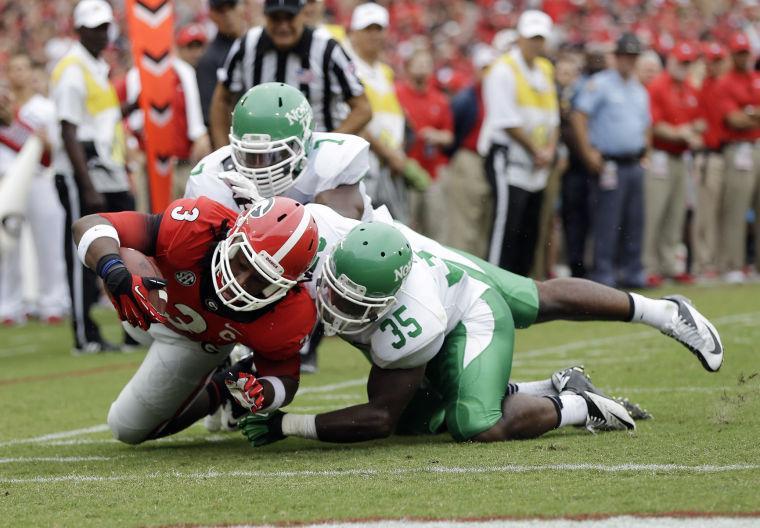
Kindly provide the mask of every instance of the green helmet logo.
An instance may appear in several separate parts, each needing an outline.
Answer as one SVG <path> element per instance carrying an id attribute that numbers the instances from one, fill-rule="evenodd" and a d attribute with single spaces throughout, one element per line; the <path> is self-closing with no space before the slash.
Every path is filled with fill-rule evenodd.
<path id="1" fill-rule="evenodd" d="M 233 111 L 229 138 L 236 170 L 253 181 L 262 197 L 269 198 L 283 193 L 292 186 L 306 165 L 309 145 L 314 127 L 313 112 L 309 103 L 300 91 L 293 87 L 282 83 L 264 83 L 250 89 L 240 98 Z"/>
<path id="2" fill-rule="evenodd" d="M 384 315 L 396 302 L 396 295 L 403 285 L 412 268 L 413 253 L 408 242 L 402 233 L 392 225 L 378 222 L 369 222 L 357 225 L 335 247 L 325 260 L 317 293 L 317 306 L 327 335 L 360 333 Z"/>

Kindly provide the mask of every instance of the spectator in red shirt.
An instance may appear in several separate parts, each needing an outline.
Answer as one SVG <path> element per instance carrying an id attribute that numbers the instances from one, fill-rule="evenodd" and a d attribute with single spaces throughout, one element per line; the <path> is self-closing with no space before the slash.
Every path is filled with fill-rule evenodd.
<path id="1" fill-rule="evenodd" d="M 745 263 L 746 212 L 754 204 L 755 210 L 760 210 L 760 201 L 757 197 L 760 186 L 760 114 L 760 73 L 753 70 L 750 58 L 750 41 L 744 33 L 736 33 L 729 40 L 732 67 L 719 84 L 719 101 L 726 130 L 727 147 L 725 151 L 726 175 L 725 188 L 721 204 L 722 216 L 720 243 L 720 266 L 726 280 L 730 282 L 741 282 L 745 279 L 742 270 Z M 756 234 L 760 234 L 760 226 L 756 225 Z"/>
<path id="2" fill-rule="evenodd" d="M 681 242 L 686 212 L 686 193 L 689 170 L 689 151 L 701 148 L 704 124 L 699 107 L 698 92 L 688 79 L 689 69 L 699 57 L 699 51 L 696 45 L 686 42 L 676 44 L 667 60 L 666 69 L 648 85 L 652 122 L 653 148 L 645 180 L 645 217 L 644 262 L 649 284 L 654 287 L 662 283 L 662 277 L 670 277 L 680 282 L 689 282 L 693 280 L 680 265 L 677 257 L 678 247 Z"/>
<path id="3" fill-rule="evenodd" d="M 442 189 L 438 181 L 439 171 L 449 161 L 443 150 L 453 143 L 453 120 L 448 100 L 444 94 L 436 88 L 431 78 L 433 71 L 433 59 L 429 51 L 421 49 L 414 52 L 406 62 L 406 81 L 397 83 L 396 88 L 398 98 L 405 113 L 412 137 L 407 147 L 409 157 L 417 160 L 422 167 L 428 171 L 433 180 L 431 186 L 422 194 L 411 196 L 410 204 L 413 225 L 424 234 L 436 239 L 442 239 L 444 235 L 440 220 L 443 203 Z"/>
<path id="4" fill-rule="evenodd" d="M 719 235 L 720 203 L 725 183 L 723 146 L 725 139 L 725 127 L 720 105 L 715 103 L 721 99 L 719 85 L 721 77 L 725 70 L 726 49 L 718 42 L 711 42 L 704 45 L 703 54 L 706 66 L 705 74 L 699 94 L 700 109 L 706 126 L 703 136 L 704 149 L 697 158 L 698 176 L 698 192 L 692 236 L 693 257 L 692 261 L 694 272 L 708 278 L 714 278 L 717 273 L 717 247 Z"/>

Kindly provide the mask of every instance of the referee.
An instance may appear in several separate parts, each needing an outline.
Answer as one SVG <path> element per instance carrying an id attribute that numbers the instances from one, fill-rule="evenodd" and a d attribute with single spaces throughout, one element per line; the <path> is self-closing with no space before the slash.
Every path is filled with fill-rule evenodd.
<path id="1" fill-rule="evenodd" d="M 265 22 L 263 26 L 252 28 L 234 43 L 223 66 L 218 72 L 218 82 L 211 102 L 210 115 L 211 136 L 215 149 L 227 144 L 232 110 L 240 95 L 252 87 L 267 82 L 282 82 L 298 88 L 304 94 L 314 110 L 316 130 L 356 134 L 371 120 L 371 109 L 363 87 L 346 52 L 327 32 L 305 26 L 303 8 L 305 0 L 265 0 L 264 7 Z"/>

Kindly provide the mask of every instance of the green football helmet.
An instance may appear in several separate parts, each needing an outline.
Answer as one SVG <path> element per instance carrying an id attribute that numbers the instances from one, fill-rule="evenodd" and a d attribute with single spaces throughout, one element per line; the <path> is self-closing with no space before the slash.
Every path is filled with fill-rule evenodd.
<path id="1" fill-rule="evenodd" d="M 231 128 L 229 136 L 233 162 L 237 171 L 252 180 L 261 196 L 268 199 L 281 194 L 289 189 L 306 166 L 309 145 L 314 128 L 313 111 L 308 101 L 298 89 L 282 83 L 265 83 L 249 89 L 240 99 L 233 110 Z"/>
<path id="2" fill-rule="evenodd" d="M 326 335 L 342 334 L 347 335 L 360 333 L 384 315 L 395 303 L 397 294 L 411 270 L 413 255 L 410 245 L 402 233 L 391 225 L 378 222 L 368 222 L 357 225 L 340 241 L 325 259 L 317 290 L 317 305 Z"/>

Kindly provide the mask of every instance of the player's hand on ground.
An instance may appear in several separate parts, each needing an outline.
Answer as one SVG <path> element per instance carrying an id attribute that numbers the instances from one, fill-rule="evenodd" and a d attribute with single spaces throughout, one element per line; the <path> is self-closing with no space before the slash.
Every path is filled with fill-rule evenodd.
<path id="1" fill-rule="evenodd" d="M 149 291 L 165 288 L 167 284 L 165 280 L 153 277 L 143 277 L 131 274 L 125 266 L 119 264 L 109 271 L 104 280 L 105 286 L 121 320 L 126 321 L 131 325 L 147 331 L 151 323 L 164 323 L 168 320 L 148 300 Z"/>
<path id="2" fill-rule="evenodd" d="M 226 183 L 233 192 L 235 198 L 239 198 L 253 203 L 262 199 L 255 185 L 250 179 L 235 171 L 224 171 L 219 174 L 220 179 Z"/>
<path id="3" fill-rule="evenodd" d="M 264 404 L 263 387 L 253 374 L 246 372 L 227 372 L 224 379 L 226 387 L 234 399 L 243 407 L 253 413 L 255 413 L 261 409 Z"/>
<path id="4" fill-rule="evenodd" d="M 262 414 L 255 414 L 247 416 L 239 422 L 239 428 L 252 446 L 257 447 L 263 446 L 286 438 L 282 433 L 282 418 L 286 414 L 278 410 L 272 413 Z"/>

